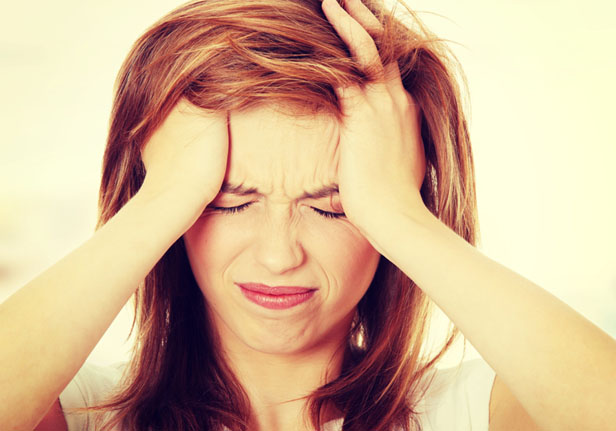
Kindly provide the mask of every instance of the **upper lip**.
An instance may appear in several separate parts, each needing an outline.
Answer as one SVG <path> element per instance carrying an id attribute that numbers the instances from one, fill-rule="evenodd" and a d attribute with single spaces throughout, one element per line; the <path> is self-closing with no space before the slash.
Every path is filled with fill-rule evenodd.
<path id="1" fill-rule="evenodd" d="M 305 293 L 310 291 L 315 290 L 315 288 L 296 286 L 271 286 L 259 283 L 238 283 L 239 286 L 245 289 L 256 292 L 271 295 L 283 295 L 298 294 Z"/>

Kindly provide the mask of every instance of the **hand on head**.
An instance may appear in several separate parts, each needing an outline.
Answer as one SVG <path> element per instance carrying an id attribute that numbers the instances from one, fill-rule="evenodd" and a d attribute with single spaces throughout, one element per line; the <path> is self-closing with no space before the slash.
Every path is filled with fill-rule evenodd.
<path id="1" fill-rule="evenodd" d="M 420 129 L 420 112 L 412 97 L 404 88 L 397 63 L 382 65 L 373 36 L 383 31 L 381 23 L 360 0 L 345 1 L 346 10 L 334 0 L 325 0 L 322 5 L 325 15 L 360 65 L 373 71 L 380 79 L 362 88 L 355 86 L 335 89 L 344 111 L 344 122 L 340 128 L 338 175 L 342 206 L 349 220 L 360 227 L 375 217 L 374 208 L 382 212 L 397 211 L 422 205 L 420 190 L 425 174 L 426 165 Z M 163 123 L 153 134 L 142 150 L 142 158 L 147 171 L 145 184 L 157 193 L 174 189 L 189 200 L 185 203 L 202 210 L 218 193 L 227 169 L 229 116 L 225 113 L 208 111 L 197 107 L 182 98 Z"/>
<path id="2" fill-rule="evenodd" d="M 357 61 L 364 67 L 374 72 L 381 79 L 362 88 L 355 86 L 335 89 L 344 110 L 345 121 L 341 128 L 340 141 L 339 183 L 342 205 L 348 218 L 356 224 L 362 225 L 374 219 L 372 209 L 388 212 L 423 205 L 419 191 L 423 182 L 426 165 L 420 129 L 420 112 L 412 97 L 404 88 L 397 63 L 382 65 L 375 43 L 370 34 L 377 35 L 383 30 L 380 22 L 360 0 L 349 0 L 345 2 L 346 11 L 334 0 L 325 0 L 322 5 L 324 13 Z"/>
<path id="3" fill-rule="evenodd" d="M 226 171 L 229 142 L 228 131 L 228 114 L 224 112 L 214 112 L 199 108 L 182 98 L 142 148 L 142 159 L 147 172 L 143 188 L 152 193 L 170 193 L 179 195 L 178 204 L 187 205 L 199 212 L 203 211 L 206 205 L 213 200 L 219 191 Z"/>

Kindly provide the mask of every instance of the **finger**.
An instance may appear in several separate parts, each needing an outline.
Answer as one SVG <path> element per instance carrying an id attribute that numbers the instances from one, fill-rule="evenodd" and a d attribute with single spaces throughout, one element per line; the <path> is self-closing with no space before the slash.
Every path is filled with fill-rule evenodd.
<path id="1" fill-rule="evenodd" d="M 377 77 L 384 77 L 384 72 L 376 46 L 371 36 L 361 24 L 357 21 L 334 0 L 323 0 L 322 5 L 322 9 L 328 20 L 345 43 L 356 60 L 364 67 L 372 69 L 377 75 Z"/>
<path id="2" fill-rule="evenodd" d="M 405 87 L 404 87 L 397 62 L 392 62 L 384 66 L 384 74 L 387 86 L 392 97 L 398 104 L 403 105 L 407 102 L 407 95 Z"/>
<path id="3" fill-rule="evenodd" d="M 384 29 L 381 23 L 361 0 L 346 0 L 344 4 L 346 10 L 352 18 L 353 17 L 372 37 L 382 34 Z"/>
<path id="4" fill-rule="evenodd" d="M 378 72 L 384 79 L 386 88 L 382 88 L 378 85 L 370 87 L 381 91 L 387 90 L 397 103 L 402 104 L 406 102 L 405 90 L 401 78 L 397 63 L 393 62 L 383 67 L 375 44 L 370 36 L 370 43 L 374 48 L 374 53 L 369 54 L 376 57 L 378 61 Z M 345 0 L 345 8 L 349 18 L 353 19 L 370 35 L 378 36 L 382 34 L 384 29 L 382 24 L 364 3 L 360 0 Z M 325 0 L 323 5 L 324 11 L 331 6 L 324 4 L 330 0 Z M 341 35 L 349 47 L 351 49 L 349 42 Z M 337 1 L 335 5 L 331 5 L 332 9 L 337 6 Z M 372 63 L 370 67 L 375 67 L 376 63 Z M 338 9 L 343 9 L 339 5 Z M 339 33 L 338 28 L 334 27 Z"/>
<path id="5" fill-rule="evenodd" d="M 383 24 L 379 20 L 365 4 L 360 0 L 345 0 L 345 8 L 351 17 L 353 17 L 372 36 L 379 36 L 383 34 L 384 30 Z M 402 101 L 406 98 L 401 95 L 404 90 L 397 63 L 393 62 L 384 66 L 384 77 L 393 95 L 397 94 Z"/>

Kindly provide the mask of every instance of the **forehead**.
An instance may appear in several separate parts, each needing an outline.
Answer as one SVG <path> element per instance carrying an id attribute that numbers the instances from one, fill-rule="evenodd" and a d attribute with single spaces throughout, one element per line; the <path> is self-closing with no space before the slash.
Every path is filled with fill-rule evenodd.
<path id="1" fill-rule="evenodd" d="M 292 115 L 276 107 L 265 106 L 251 109 L 246 111 L 230 113 L 230 144 L 229 165 L 225 180 L 230 183 L 255 187 L 264 193 L 273 193 L 281 190 L 287 195 L 298 194 L 336 182 L 336 165 L 339 130 L 336 119 L 332 116 L 324 114 L 312 115 Z"/>
<path id="2" fill-rule="evenodd" d="M 242 155 L 258 156 L 263 155 L 294 155 L 300 153 L 311 154 L 320 150 L 326 150 L 333 142 L 336 137 L 337 128 L 335 119 L 331 116 L 325 114 L 296 116 L 284 112 L 275 106 L 265 106 L 240 112 L 231 112 L 230 117 L 230 131 L 232 145 L 241 151 Z"/>

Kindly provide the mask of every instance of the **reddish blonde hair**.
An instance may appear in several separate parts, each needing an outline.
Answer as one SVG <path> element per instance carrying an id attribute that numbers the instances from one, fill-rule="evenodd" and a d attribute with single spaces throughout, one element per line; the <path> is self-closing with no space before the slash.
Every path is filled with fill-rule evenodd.
<path id="1" fill-rule="evenodd" d="M 136 41 L 119 72 L 100 190 L 100 226 L 107 222 L 140 188 L 145 174 L 139 150 L 181 97 L 206 109 L 231 111 L 268 104 L 296 107 L 298 113 L 328 113 L 343 121 L 343 114 L 333 87 L 352 84 L 363 86 L 375 78 L 356 62 L 321 12 L 321 0 L 203 0 L 188 2 L 161 19 Z M 232 431 L 246 430 L 251 412 L 247 395 L 219 353 L 217 337 L 209 323 L 203 297 L 189 267 L 182 238 L 167 251 L 136 292 L 137 344 L 120 390 L 106 403 L 88 410 L 114 412 L 113 419 L 106 427 L 120 424 L 123 430 L 221 430 L 224 425 Z M 458 332 L 453 328 L 439 353 L 429 358 L 422 349 L 428 330 L 430 303 L 421 290 L 396 267 L 382 257 L 374 279 L 357 308 L 357 319 L 350 334 L 341 375 L 315 391 L 309 398 L 310 417 L 315 427 L 320 428 L 324 411 L 332 406 L 344 415 L 344 431 L 417 429 L 415 408 L 425 389 L 418 384 L 448 348 Z M 477 231 L 473 160 L 453 59 L 444 44 L 431 35 L 409 9 L 411 24 L 403 24 L 376 1 L 365 2 L 384 25 L 385 32 L 375 39 L 383 64 L 398 62 L 405 87 L 422 110 L 421 130 L 427 161 L 427 172 L 421 191 L 426 207 L 468 242 L 475 245 Z"/>

